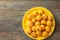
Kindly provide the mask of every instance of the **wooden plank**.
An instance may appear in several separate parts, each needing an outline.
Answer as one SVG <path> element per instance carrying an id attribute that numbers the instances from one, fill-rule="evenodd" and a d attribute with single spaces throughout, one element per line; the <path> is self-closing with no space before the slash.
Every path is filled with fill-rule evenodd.
<path id="1" fill-rule="evenodd" d="M 6 32 L 2 31 L 4 32 L 0 32 L 0 40 L 33 40 L 27 36 L 24 32 L 20 31 L 19 32 L 13 31 L 14 32 L 10 31 Z M 54 32 L 50 37 L 45 40 L 60 40 L 60 32 Z"/>
<path id="2" fill-rule="evenodd" d="M 52 9 L 60 9 L 60 4 L 59 6 L 60 2 L 60 1 L 0 1 L 0 10 L 27 10 L 33 7 L 40 6 L 41 6 Z"/>
<path id="3" fill-rule="evenodd" d="M 60 1 L 58 0 L 0 0 L 1 1 Z"/>
<path id="4" fill-rule="evenodd" d="M 0 40 L 22 40 L 23 36 L 22 38 L 21 34 L 18 35 L 18 32 L 0 32 Z M 16 38 L 21 37 L 18 39 Z"/>
<path id="5" fill-rule="evenodd" d="M 9 20 L 11 21 L 7 20 L 3 20 L 5 21 L 0 21 L 0 31 L 22 31 L 23 30 L 22 26 L 22 22 L 20 20 L 19 22 L 12 20 L 14 21 Z M 60 21 L 56 22 L 56 27 L 55 25 L 56 29 L 55 27 L 55 32 L 60 32 L 60 22 L 58 22 Z"/>
<path id="6" fill-rule="evenodd" d="M 59 40 L 60 38 L 60 32 L 54 32 L 53 35 L 52 35 L 46 40 Z"/>
<path id="7" fill-rule="evenodd" d="M 23 16 L 24 15 L 26 11 L 0 11 L 0 20 L 14 20 L 21 21 Z"/>
<path id="8" fill-rule="evenodd" d="M 9 11 L 5 10 L 5 11 L 0 10 L 0 20 L 14 20 L 21 21 L 24 15 L 27 11 Z M 55 17 L 56 21 L 59 21 L 60 20 L 59 16 L 60 18 L 60 9 L 49 9 Z"/>
<path id="9" fill-rule="evenodd" d="M 42 6 L 48 8 L 50 10 L 51 10 L 55 17 L 56 21 L 56 27 L 53 35 L 46 40 L 60 40 L 60 5 L 59 4 L 60 2 L 56 1 L 58 2 L 54 1 L 50 2 L 52 1 L 19 1 L 15 2 L 9 1 L 5 1 L 1 2 L 0 0 L 0 40 L 33 40 L 31 39 L 27 36 L 26 35 L 23 30 L 22 27 L 22 20 L 24 13 L 25 15 L 26 10 L 27 10 L 33 7 L 38 6 Z"/>
<path id="10" fill-rule="evenodd" d="M 22 14 L 24 14 L 25 10 L 24 12 L 22 11 L 0 11 L 0 31 L 21 31 L 22 29 L 22 22 L 21 21 L 23 17 L 22 18 Z"/>
<path id="11" fill-rule="evenodd" d="M 19 31 L 23 30 L 22 27 L 22 23 L 23 15 L 24 15 L 26 11 L 0 11 L 0 30 L 5 31 Z M 60 24 L 60 20 L 59 16 L 60 18 L 60 13 L 59 9 L 54 9 L 56 10 L 51 10 L 55 17 L 56 21 L 56 27 L 55 31 L 60 32 L 60 26 L 59 28 Z"/>
<path id="12" fill-rule="evenodd" d="M 16 32 L 18 31 L 12 31 L 4 32 L 6 31 L 1 31 L 0 34 L 0 40 L 28 40 L 26 39 L 32 40 L 30 38 L 26 36 L 26 34 L 22 31 Z"/>

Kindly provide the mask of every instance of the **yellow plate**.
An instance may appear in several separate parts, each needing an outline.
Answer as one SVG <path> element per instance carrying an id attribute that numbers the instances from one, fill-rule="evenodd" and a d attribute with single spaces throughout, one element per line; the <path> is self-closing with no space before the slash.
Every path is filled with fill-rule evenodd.
<path id="1" fill-rule="evenodd" d="M 31 38 L 37 40 L 42 40 L 48 38 L 50 36 L 51 36 L 51 35 L 53 32 L 55 28 L 55 20 L 53 14 L 47 9 L 43 7 L 36 7 L 32 8 L 26 12 L 23 18 L 22 23 L 22 24 L 24 31 L 26 34 L 27 35 Z M 48 37 L 42 37 L 34 38 L 28 34 L 26 32 L 26 27 L 27 29 L 26 22 L 27 24 L 26 16 L 33 11 L 37 10 L 41 10 L 40 9 L 44 10 L 44 13 L 45 11 L 48 15 L 52 15 L 53 17 L 53 26 L 51 31 L 48 36 Z"/>

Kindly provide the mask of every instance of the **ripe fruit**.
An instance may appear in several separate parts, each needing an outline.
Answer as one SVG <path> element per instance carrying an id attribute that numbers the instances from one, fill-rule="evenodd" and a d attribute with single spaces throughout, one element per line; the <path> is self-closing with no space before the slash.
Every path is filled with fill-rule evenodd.
<path id="1" fill-rule="evenodd" d="M 46 27 L 46 31 L 49 32 L 51 31 L 51 28 L 47 26 Z"/>
<path id="2" fill-rule="evenodd" d="M 41 30 L 45 30 L 45 26 L 43 25 L 40 26 Z"/>
<path id="3" fill-rule="evenodd" d="M 34 22 L 36 22 L 36 18 L 34 16 L 32 19 L 32 22 L 36 23 Z"/>
<path id="4" fill-rule="evenodd" d="M 31 35 L 32 37 L 36 37 L 36 33 L 34 32 L 32 32 Z"/>
<path id="5" fill-rule="evenodd" d="M 52 26 L 52 22 L 51 21 L 47 21 L 47 26 Z"/>
<path id="6" fill-rule="evenodd" d="M 30 20 L 27 24 L 28 27 L 32 27 L 33 25 L 33 24 Z"/>
<path id="7" fill-rule="evenodd" d="M 48 17 L 46 14 L 43 14 L 42 16 L 42 20 L 43 19 L 45 20 L 49 18 Z"/>
<path id="8" fill-rule="evenodd" d="M 38 22 L 35 22 L 35 24 L 36 26 L 41 24 L 39 23 L 41 22 L 36 21 Z"/>
<path id="9" fill-rule="evenodd" d="M 32 15 L 30 13 L 28 16 L 27 14 L 27 19 L 31 20 L 32 19 Z"/>
<path id="10" fill-rule="evenodd" d="M 45 30 L 42 34 L 43 37 L 47 37 L 48 34 Z"/>
<path id="11" fill-rule="evenodd" d="M 41 31 L 36 31 L 36 35 L 38 36 L 41 36 Z"/>
<path id="12" fill-rule="evenodd" d="M 36 26 L 36 31 L 41 31 L 41 30 L 40 26 Z"/>
<path id="13" fill-rule="evenodd" d="M 32 11 L 28 13 L 30 14 L 27 14 L 26 19 L 26 21 L 24 27 L 26 24 L 26 28 L 24 29 L 26 29 L 26 33 L 30 35 L 30 36 L 34 38 L 38 38 L 39 36 L 44 37 L 48 37 L 50 35 L 51 31 L 53 28 L 53 22 L 54 20 L 52 15 L 46 13 L 50 13 L 45 11 L 46 10 L 41 9 L 35 10 L 35 9 Z M 24 19 L 24 21 L 25 21 L 25 20 Z M 51 26 L 52 26 L 52 27 L 51 28 Z"/>
<path id="14" fill-rule="evenodd" d="M 40 21 L 41 19 L 41 15 L 37 15 L 36 18 L 36 20 Z"/>
<path id="15" fill-rule="evenodd" d="M 46 25 L 46 21 L 45 20 L 41 20 L 41 24 Z"/>
<path id="16" fill-rule="evenodd" d="M 42 9 L 41 11 L 40 9 L 38 12 L 39 15 L 42 15 L 43 13 Z"/>
<path id="17" fill-rule="evenodd" d="M 27 26 L 26 31 L 29 35 L 31 33 L 31 29 L 28 27 Z"/>
<path id="18" fill-rule="evenodd" d="M 51 20 L 49 21 L 53 20 L 53 16 L 49 15 L 48 18 L 48 20 Z"/>
<path id="19" fill-rule="evenodd" d="M 32 28 L 32 31 L 36 31 L 36 27 L 34 25 Z"/>
<path id="20" fill-rule="evenodd" d="M 35 11 L 34 10 L 32 14 L 34 15 L 32 16 L 37 16 L 37 12 Z"/>

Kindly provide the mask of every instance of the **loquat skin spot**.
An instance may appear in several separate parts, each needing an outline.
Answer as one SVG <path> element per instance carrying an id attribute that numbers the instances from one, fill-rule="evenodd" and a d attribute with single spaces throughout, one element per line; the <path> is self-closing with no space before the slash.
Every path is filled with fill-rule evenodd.
<path id="1" fill-rule="evenodd" d="M 33 37 L 37 37 L 36 33 L 34 32 L 32 32 L 31 35 Z"/>
<path id="2" fill-rule="evenodd" d="M 42 17 L 42 19 L 47 20 L 48 18 L 49 17 L 45 14 L 43 14 Z"/>
<path id="3" fill-rule="evenodd" d="M 38 31 L 37 29 L 36 34 L 37 36 L 41 36 L 41 31 Z"/>

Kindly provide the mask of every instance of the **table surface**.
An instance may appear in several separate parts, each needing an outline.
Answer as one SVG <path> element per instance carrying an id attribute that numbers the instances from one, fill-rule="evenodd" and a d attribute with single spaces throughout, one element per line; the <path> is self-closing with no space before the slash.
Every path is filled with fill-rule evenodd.
<path id="1" fill-rule="evenodd" d="M 55 20 L 56 24 L 54 33 L 48 38 L 44 40 L 60 40 L 60 1 L 0 1 L 0 40 L 33 40 L 27 36 L 24 32 L 22 28 L 22 19 L 26 11 L 30 9 L 31 8 L 35 7 L 40 6 L 44 7 L 48 9 L 52 12 L 55 17 L 56 22 Z"/>

